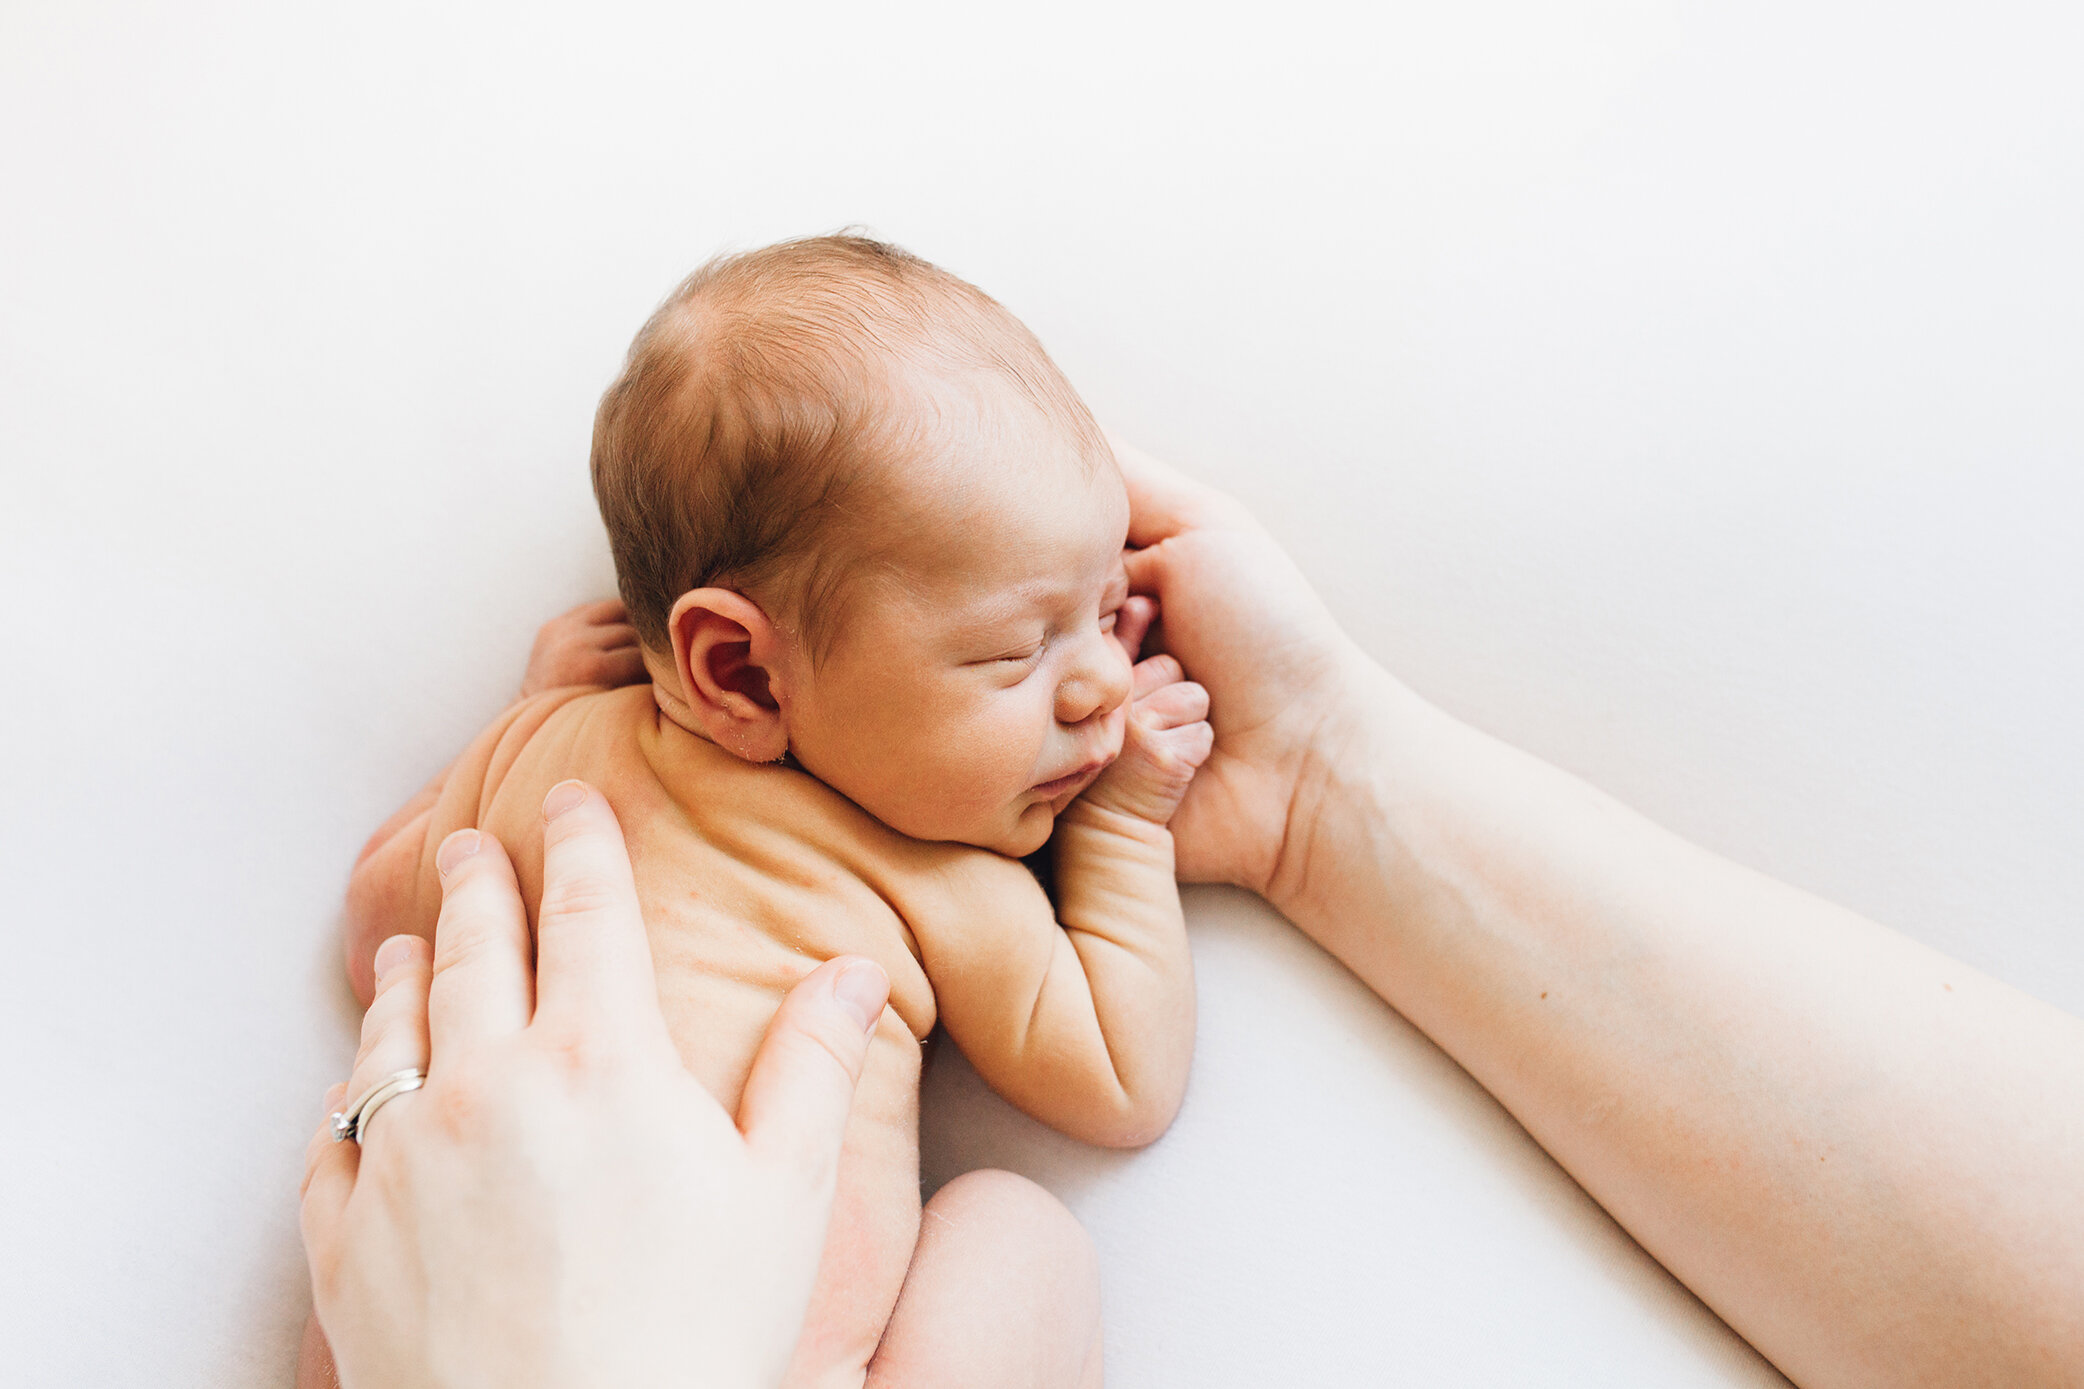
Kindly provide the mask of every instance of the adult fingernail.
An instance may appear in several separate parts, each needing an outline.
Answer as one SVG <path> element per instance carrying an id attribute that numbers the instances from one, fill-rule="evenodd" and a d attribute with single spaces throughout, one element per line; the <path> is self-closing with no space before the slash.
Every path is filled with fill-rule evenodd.
<path id="1" fill-rule="evenodd" d="M 482 837 L 479 831 L 472 829 L 462 829 L 454 832 L 444 840 L 437 851 L 436 864 L 439 875 L 445 879 L 464 861 L 478 852 L 482 844 Z"/>
<path id="2" fill-rule="evenodd" d="M 379 947 L 375 955 L 373 965 L 375 980 L 380 986 L 386 976 L 414 952 L 414 937 L 400 934 L 386 939 Z"/>
<path id="3" fill-rule="evenodd" d="M 542 808 L 543 817 L 547 821 L 553 820 L 568 812 L 583 802 L 586 797 L 586 787 L 584 783 L 574 780 L 568 780 L 553 787 L 547 795 Z"/>
<path id="4" fill-rule="evenodd" d="M 835 1000 L 856 1017 L 865 1031 L 872 1031 L 882 1014 L 889 993 L 889 980 L 884 971 L 873 962 L 863 960 L 852 963 L 840 973 L 833 986 Z"/>

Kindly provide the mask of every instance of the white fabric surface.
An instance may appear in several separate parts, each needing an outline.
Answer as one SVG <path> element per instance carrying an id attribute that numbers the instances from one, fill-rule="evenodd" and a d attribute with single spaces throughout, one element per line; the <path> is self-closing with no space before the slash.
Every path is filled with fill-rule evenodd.
<path id="1" fill-rule="evenodd" d="M 504 702 L 538 620 L 610 584 L 582 467 L 593 400 L 650 304 L 707 252 L 859 221 L 977 280 L 1029 321 L 1112 426 L 1242 494 L 1290 544 L 1361 640 L 1427 695 L 1733 857 L 1841 900 L 2067 1008 L 2084 1008 L 2080 468 L 2084 439 L 2084 194 L 2075 7 L 1659 3 L 1219 7 L 594 7 L 9 2 L 0 8 L 0 651 L 0 875 L 8 917 L 0 1012 L 8 1107 L 0 1359 L 14 1384 L 280 1385 L 306 1305 L 293 1204 L 302 1146 L 354 1034 L 331 931 L 346 867 L 362 837 Z M 928 1178 L 991 1162 L 1035 1174 L 1078 1209 L 1103 1249 L 1113 1384 L 1761 1385 L 1778 1377 L 1630 1243 L 1455 1066 L 1254 901 L 1204 889 L 1189 896 L 1203 1001 L 1194 1086 L 1176 1129 L 1144 1154 L 1094 1153 L 1021 1120 L 947 1055 L 928 1082 Z"/>

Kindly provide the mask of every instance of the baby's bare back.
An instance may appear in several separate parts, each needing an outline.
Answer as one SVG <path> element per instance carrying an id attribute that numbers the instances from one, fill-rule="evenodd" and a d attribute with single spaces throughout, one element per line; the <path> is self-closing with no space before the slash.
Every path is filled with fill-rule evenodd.
<path id="1" fill-rule="evenodd" d="M 878 960 L 892 979 L 890 1002 L 870 1051 L 847 1134 L 830 1239 L 790 1384 L 859 1383 L 899 1294 L 918 1234 L 917 1096 L 922 1040 L 935 1024 L 935 1003 L 902 909 L 913 879 L 932 870 L 934 854 L 890 831 L 814 779 L 787 767 L 750 765 L 659 717 L 648 685 L 572 695 L 541 720 L 518 723 L 492 758 L 477 823 L 511 846 L 531 914 L 541 891 L 540 806 L 549 787 L 566 778 L 581 778 L 602 789 L 622 820 L 651 942 L 664 1014 L 687 1067 L 730 1109 L 735 1109 L 760 1041 L 787 991 L 825 959 L 852 953 Z"/>

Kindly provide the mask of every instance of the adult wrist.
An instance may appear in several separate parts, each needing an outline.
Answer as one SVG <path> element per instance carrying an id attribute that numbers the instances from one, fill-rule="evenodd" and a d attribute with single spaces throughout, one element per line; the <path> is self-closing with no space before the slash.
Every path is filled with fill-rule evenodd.
<path id="1" fill-rule="evenodd" d="M 1436 744 L 1461 725 L 1407 687 L 1349 641 L 1326 681 L 1330 694 L 1300 749 L 1280 848 L 1262 894 L 1281 913 L 1300 924 L 1345 898 L 1340 878 L 1373 871 L 1358 859 L 1381 864 L 1391 855 L 1392 795 L 1424 748 Z"/>

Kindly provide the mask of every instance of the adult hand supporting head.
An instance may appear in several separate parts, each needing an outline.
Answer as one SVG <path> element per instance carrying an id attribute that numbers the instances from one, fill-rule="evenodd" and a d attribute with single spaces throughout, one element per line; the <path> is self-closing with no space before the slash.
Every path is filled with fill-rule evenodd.
<path id="1" fill-rule="evenodd" d="M 1344 726 L 1355 681 L 1381 675 L 1346 637 L 1288 555 L 1241 505 L 1110 436 L 1132 503 L 1128 563 L 1132 591 L 1157 598 L 1163 645 L 1209 693 L 1216 745 L 1171 824 L 1182 879 L 1233 882 L 1279 902 L 1307 865 L 1308 819 L 1317 784 L 1347 735 Z"/>
<path id="2" fill-rule="evenodd" d="M 378 982 L 348 1094 L 414 1065 L 428 1071 L 425 1087 L 387 1102 L 358 1143 L 335 1143 L 324 1127 L 310 1145 L 302 1213 L 316 1309 L 346 1386 L 627 1385 L 692 1380 L 726 1387 L 777 1384 L 800 1330 L 823 1245 L 843 1131 L 888 980 L 873 962 L 836 958 L 812 973 L 786 999 L 755 1062 L 736 1123 L 683 1067 L 662 1018 L 626 850 L 612 810 L 595 790 L 567 781 L 546 798 L 544 889 L 532 972 L 527 924 L 509 860 L 491 836 L 460 830 L 440 847 L 444 900 L 431 959 L 425 941 L 395 936 L 378 951 Z"/>

